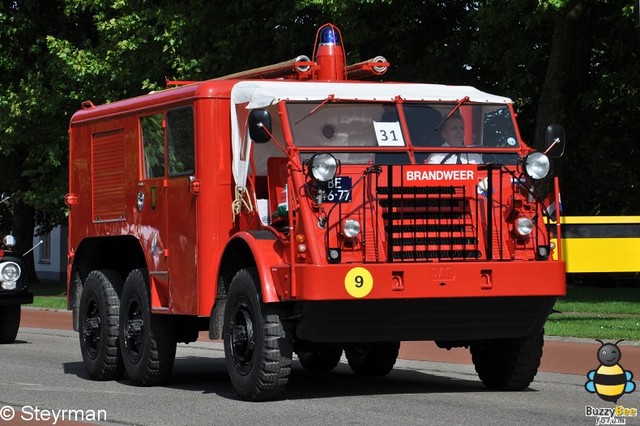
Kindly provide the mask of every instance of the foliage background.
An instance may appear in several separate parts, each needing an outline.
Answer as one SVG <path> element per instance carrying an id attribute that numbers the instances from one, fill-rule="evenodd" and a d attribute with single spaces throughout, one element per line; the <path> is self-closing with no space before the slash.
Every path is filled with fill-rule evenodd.
<path id="1" fill-rule="evenodd" d="M 192 80 L 209 78 L 285 60 L 304 53 L 310 56 L 317 27 L 328 21 L 341 27 L 350 63 L 382 54 L 393 64 L 384 80 L 462 84 L 511 97 L 517 104 L 522 137 L 531 145 L 540 147 L 542 131 L 553 121 L 566 126 L 568 147 L 562 160 L 553 166 L 561 178 L 564 213 L 575 215 L 603 215 L 640 214 L 637 162 L 640 130 L 640 83 L 638 65 L 640 33 L 638 3 L 631 0 L 449 0 L 252 0 L 1 0 L 0 21 L 0 191 L 12 192 L 12 203 L 0 206 L 0 230 L 12 230 L 27 251 L 34 232 L 45 232 L 65 219 L 64 197 L 67 183 L 67 126 L 72 114 L 86 98 L 98 104 L 163 88 L 165 78 Z"/>

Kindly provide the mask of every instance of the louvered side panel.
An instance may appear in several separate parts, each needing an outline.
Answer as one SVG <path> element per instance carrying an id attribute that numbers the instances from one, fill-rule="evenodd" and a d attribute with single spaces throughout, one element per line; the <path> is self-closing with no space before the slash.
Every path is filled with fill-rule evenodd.
<path id="1" fill-rule="evenodd" d="M 124 132 L 121 130 L 94 135 L 92 142 L 92 179 L 93 197 L 92 204 L 94 221 L 108 221 L 124 219 L 125 207 L 125 165 Z"/>

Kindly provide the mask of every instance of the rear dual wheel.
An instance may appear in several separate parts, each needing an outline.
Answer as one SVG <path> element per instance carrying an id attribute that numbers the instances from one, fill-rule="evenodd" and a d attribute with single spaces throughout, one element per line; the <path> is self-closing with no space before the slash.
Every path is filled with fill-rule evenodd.
<path id="1" fill-rule="evenodd" d="M 367 377 L 379 377 L 388 374 L 393 368 L 398 357 L 400 342 L 374 342 L 372 343 L 351 343 L 344 345 L 345 355 L 353 372 L 360 376 Z M 322 344 L 318 343 L 314 344 L 306 343 L 303 350 L 298 350 L 297 354 L 300 362 L 306 370 L 319 372 L 333 370 L 338 364 L 343 352 L 342 345 L 328 343 Z"/>
<path id="2" fill-rule="evenodd" d="M 117 272 L 110 270 L 96 270 L 89 273 L 84 283 L 79 308 L 79 331 L 80 347 L 84 366 L 90 378 L 94 380 L 110 380 L 120 378 L 124 370 L 118 342 L 118 324 L 120 301 L 120 295 L 122 288 L 122 279 Z"/>
<path id="3" fill-rule="evenodd" d="M 148 275 L 146 269 L 136 269 L 129 274 L 124 284 L 121 277 L 116 271 L 106 270 L 92 271 L 85 280 L 79 307 L 79 334 L 81 351 L 85 368 L 90 378 L 94 380 L 110 380 L 120 378 L 126 369 L 129 378 L 136 384 L 142 386 L 154 385 L 165 381 L 170 374 L 174 363 L 177 342 L 170 318 L 166 318 L 151 314 L 148 290 Z"/>
<path id="4" fill-rule="evenodd" d="M 375 342 L 371 343 L 353 343 L 345 345 L 345 354 L 352 371 L 359 376 L 372 377 L 379 377 L 384 376 L 392 370 L 399 354 L 400 342 Z"/>
<path id="5" fill-rule="evenodd" d="M 304 350 L 298 350 L 297 353 L 299 361 L 306 370 L 317 372 L 324 372 L 333 370 L 338 364 L 341 358 L 343 351 L 342 347 L 337 344 L 326 343 L 324 344 L 307 344 Z"/>
<path id="6" fill-rule="evenodd" d="M 177 343 L 175 330 L 172 325 L 171 318 L 158 315 L 151 314 L 148 290 L 148 274 L 146 269 L 136 269 L 129 274 L 124 285 L 119 315 L 120 326 L 119 330 L 120 346 L 124 367 L 129 377 L 136 385 L 143 386 L 155 385 L 167 381 L 174 364 Z"/>

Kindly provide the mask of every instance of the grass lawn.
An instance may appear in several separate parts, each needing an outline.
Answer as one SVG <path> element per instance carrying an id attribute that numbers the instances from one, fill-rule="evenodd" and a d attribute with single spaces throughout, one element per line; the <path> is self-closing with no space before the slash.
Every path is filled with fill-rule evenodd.
<path id="1" fill-rule="evenodd" d="M 557 302 L 555 308 L 558 312 L 551 315 L 545 326 L 545 331 L 547 335 L 590 338 L 595 339 L 640 341 L 640 285 L 636 284 L 629 286 L 568 286 L 567 291 L 567 296 Z"/>
<path id="2" fill-rule="evenodd" d="M 568 286 L 567 295 L 556 303 L 555 310 L 560 312 L 552 314 L 546 324 L 545 329 L 546 334 L 552 336 L 589 338 L 590 339 L 640 341 L 640 286 L 636 281 L 635 285 L 627 286 Z M 29 285 L 35 296 L 33 306 L 52 309 L 66 309 L 66 284 L 59 282 L 42 282 Z"/>
<path id="3" fill-rule="evenodd" d="M 64 282 L 44 281 L 43 282 L 35 283 L 29 285 L 29 289 L 34 293 L 34 301 L 32 305 L 26 305 L 35 307 L 53 309 L 66 309 L 67 305 L 66 300 L 66 285 Z"/>

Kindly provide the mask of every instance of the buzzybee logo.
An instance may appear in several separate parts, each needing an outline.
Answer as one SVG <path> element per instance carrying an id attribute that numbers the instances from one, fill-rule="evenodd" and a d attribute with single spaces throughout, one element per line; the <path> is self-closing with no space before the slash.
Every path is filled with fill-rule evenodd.
<path id="1" fill-rule="evenodd" d="M 588 381 L 584 384 L 587 392 L 597 394 L 602 400 L 615 403 L 615 408 L 601 408 L 589 406 L 585 407 L 585 416 L 596 418 L 596 425 L 626 425 L 626 417 L 637 417 L 638 408 L 628 408 L 617 404 L 618 399 L 624 394 L 633 392 L 636 387 L 632 380 L 633 373 L 624 369 L 620 364 L 622 353 L 618 345 L 622 340 L 612 343 L 607 343 L 597 340 L 601 345 L 597 353 L 597 357 L 600 364 L 598 368 L 587 373 Z"/>
<path id="2" fill-rule="evenodd" d="M 591 370 L 587 375 L 588 380 L 585 384 L 585 389 L 590 393 L 595 393 L 603 400 L 616 403 L 623 394 L 633 392 L 635 388 L 635 383 L 631 380 L 634 374 L 630 371 L 625 371 L 619 363 L 621 359 L 622 355 L 621 351 L 618 345 L 622 340 L 617 341 L 615 344 L 605 343 L 596 339 L 602 345 L 598 350 L 597 356 L 601 365 L 595 370 Z"/>

